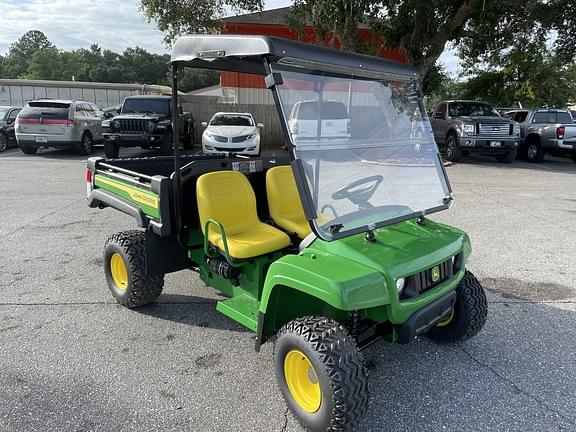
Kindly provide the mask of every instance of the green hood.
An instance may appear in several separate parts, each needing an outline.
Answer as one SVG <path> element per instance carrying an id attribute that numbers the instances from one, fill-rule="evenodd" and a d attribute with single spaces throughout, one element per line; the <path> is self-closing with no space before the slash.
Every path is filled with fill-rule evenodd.
<path id="1" fill-rule="evenodd" d="M 348 260 L 353 261 L 371 268 L 393 279 L 410 275 L 431 267 L 440 263 L 463 251 L 466 259 L 471 250 L 468 236 L 462 231 L 427 219 L 422 226 L 413 221 L 407 221 L 375 230 L 375 242 L 366 241 L 364 233 L 329 242 L 317 239 L 307 248 L 307 252 L 315 253 L 321 255 L 326 254 L 339 256 Z"/>

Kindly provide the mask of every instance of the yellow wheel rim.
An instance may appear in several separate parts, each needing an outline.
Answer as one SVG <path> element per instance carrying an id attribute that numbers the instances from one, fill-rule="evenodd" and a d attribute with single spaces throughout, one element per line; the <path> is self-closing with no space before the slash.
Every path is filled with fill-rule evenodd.
<path id="1" fill-rule="evenodd" d="M 292 350 L 284 357 L 284 373 L 289 392 L 294 400 L 302 410 L 311 413 L 318 411 L 322 402 L 321 390 L 317 374 L 309 359 L 300 350 Z"/>
<path id="2" fill-rule="evenodd" d="M 451 311 L 449 314 L 436 324 L 437 327 L 444 327 L 448 325 L 452 322 L 454 315 L 454 309 L 453 307 Z"/>
<path id="3" fill-rule="evenodd" d="M 128 274 L 126 266 L 123 257 L 118 253 L 114 253 L 111 257 L 110 261 L 110 265 L 111 275 L 114 282 L 117 287 L 122 290 L 126 289 L 128 285 Z"/>

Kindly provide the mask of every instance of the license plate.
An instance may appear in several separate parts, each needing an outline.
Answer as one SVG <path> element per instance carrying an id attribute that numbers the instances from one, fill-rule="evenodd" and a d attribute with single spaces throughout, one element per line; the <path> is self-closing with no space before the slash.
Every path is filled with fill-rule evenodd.
<path id="1" fill-rule="evenodd" d="M 490 141 L 490 146 L 493 147 L 501 147 L 502 143 L 499 141 Z"/>
<path id="2" fill-rule="evenodd" d="M 36 138 L 35 136 L 35 142 L 40 143 L 47 143 L 48 141 L 47 137 L 41 137 L 37 136 Z"/>

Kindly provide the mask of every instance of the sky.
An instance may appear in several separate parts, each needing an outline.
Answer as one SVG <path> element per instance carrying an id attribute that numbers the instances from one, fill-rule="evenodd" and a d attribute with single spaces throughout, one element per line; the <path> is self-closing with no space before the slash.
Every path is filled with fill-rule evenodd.
<path id="1" fill-rule="evenodd" d="M 68 50 L 88 47 L 93 43 L 120 53 L 128 47 L 138 46 L 154 53 L 166 53 L 170 50 L 162 43 L 163 33 L 157 30 L 154 22 L 148 23 L 138 9 L 139 0 L 0 0 L 0 54 L 6 54 L 11 44 L 18 39 L 28 30 L 40 30 L 60 49 Z M 458 60 L 453 51 L 447 50 L 440 59 L 448 73 L 455 75 L 458 70 Z M 272 9 L 291 5 L 292 0 L 266 0 L 264 9 Z"/>

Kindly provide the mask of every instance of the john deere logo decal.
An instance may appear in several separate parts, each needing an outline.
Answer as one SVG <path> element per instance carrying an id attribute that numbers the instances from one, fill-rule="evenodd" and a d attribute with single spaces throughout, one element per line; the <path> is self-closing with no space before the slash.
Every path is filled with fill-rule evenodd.
<path id="1" fill-rule="evenodd" d="M 437 282 L 440 278 L 440 270 L 438 266 L 434 267 L 433 266 L 431 273 L 432 280 L 433 282 Z"/>

